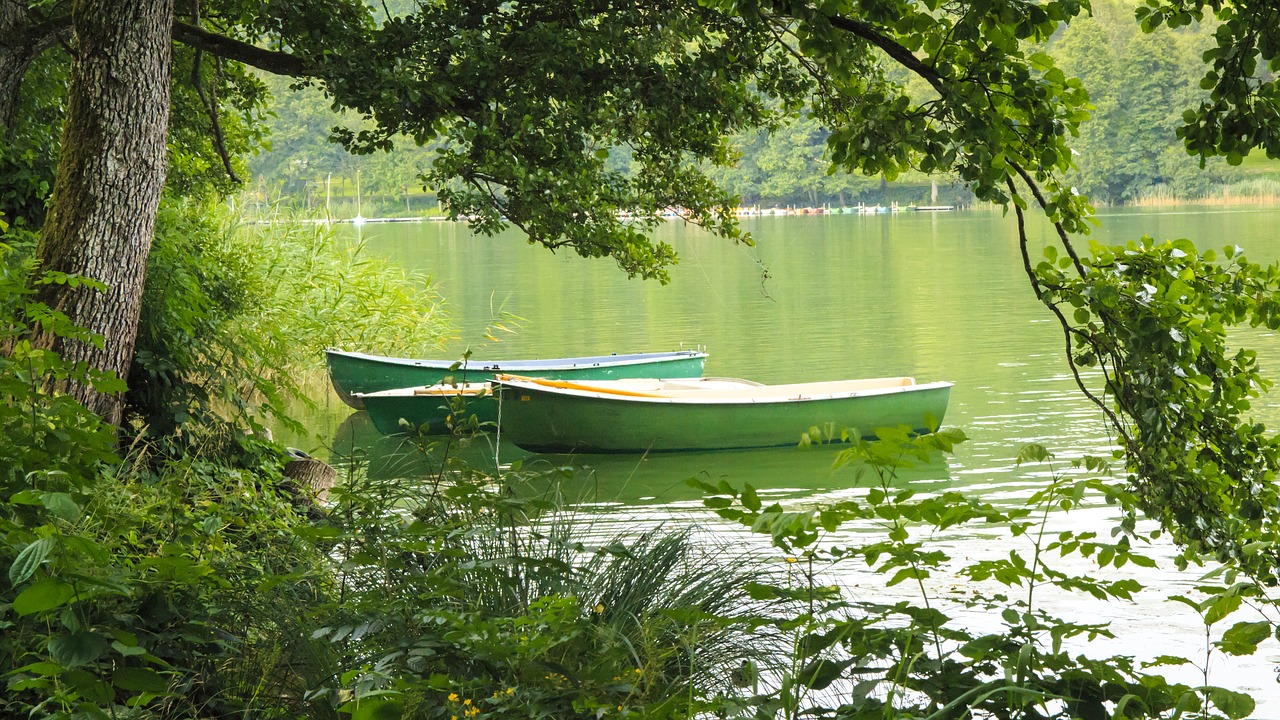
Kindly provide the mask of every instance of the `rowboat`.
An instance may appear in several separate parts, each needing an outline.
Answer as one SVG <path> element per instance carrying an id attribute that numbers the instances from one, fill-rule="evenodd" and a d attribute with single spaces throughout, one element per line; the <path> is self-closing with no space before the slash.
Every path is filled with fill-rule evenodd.
<path id="1" fill-rule="evenodd" d="M 497 419 L 497 404 L 493 400 L 492 385 L 487 382 L 474 383 L 444 384 L 395 389 L 369 393 L 355 393 L 353 397 L 361 402 L 375 428 L 384 435 L 403 433 L 409 430 L 430 434 L 449 432 L 449 423 L 459 405 L 465 416 L 475 415 L 479 423 L 494 423 Z"/>
<path id="2" fill-rule="evenodd" d="M 780 446 L 798 443 L 801 435 L 814 426 L 846 428 L 863 437 L 873 437 L 878 428 L 906 426 L 922 433 L 936 428 L 945 415 L 952 382 L 917 383 L 910 377 L 852 380 L 768 386 L 736 379 L 640 379 L 613 381 L 562 381 L 500 375 L 493 381 L 500 389 L 502 436 L 528 451 L 599 453 L 730 449 Z"/>
<path id="3" fill-rule="evenodd" d="M 364 408 L 356 393 L 373 393 L 392 389 L 486 380 L 498 373 L 510 373 L 536 377 L 600 380 L 645 377 L 685 378 L 701 376 L 707 354 L 695 351 L 681 351 L 532 360 L 438 360 L 397 358 L 328 349 L 326 359 L 332 385 L 343 402 L 356 409 Z"/>

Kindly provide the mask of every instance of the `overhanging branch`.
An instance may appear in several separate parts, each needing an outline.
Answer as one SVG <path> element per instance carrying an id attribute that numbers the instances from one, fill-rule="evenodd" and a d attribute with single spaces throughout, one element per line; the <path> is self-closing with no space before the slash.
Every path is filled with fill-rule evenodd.
<path id="1" fill-rule="evenodd" d="M 870 24 L 843 16 L 835 15 L 828 18 L 832 26 L 869 42 L 879 48 L 905 68 L 927 81 L 942 96 L 947 96 L 947 88 L 941 75 L 933 68 L 923 62 L 908 49 L 884 34 Z"/>
<path id="2" fill-rule="evenodd" d="M 189 46 L 229 60 L 236 61 L 274 74 L 295 77 L 316 77 L 318 72 L 297 56 L 282 52 L 267 50 L 248 43 L 223 36 L 186 23 L 176 21 L 173 26 L 173 39 Z"/>

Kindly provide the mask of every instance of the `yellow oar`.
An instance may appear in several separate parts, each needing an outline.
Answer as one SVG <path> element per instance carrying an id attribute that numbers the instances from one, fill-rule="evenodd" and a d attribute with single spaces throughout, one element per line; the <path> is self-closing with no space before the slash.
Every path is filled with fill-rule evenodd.
<path id="1" fill-rule="evenodd" d="M 499 375 L 498 380 L 509 380 L 526 382 L 547 387 L 626 396 L 656 398 L 670 398 L 665 395 L 587 385 L 578 384 L 573 382 L 511 375 Z"/>

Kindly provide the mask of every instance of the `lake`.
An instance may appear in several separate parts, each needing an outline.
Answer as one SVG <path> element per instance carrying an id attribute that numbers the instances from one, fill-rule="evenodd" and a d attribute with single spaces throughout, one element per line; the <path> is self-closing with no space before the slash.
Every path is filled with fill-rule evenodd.
<path id="1" fill-rule="evenodd" d="M 1080 395 L 1068 373 L 1060 328 L 1032 294 L 1021 264 L 1014 220 L 995 211 L 743 218 L 757 245 L 734 245 L 676 221 L 659 228 L 656 237 L 673 245 L 681 257 L 668 285 L 629 279 L 608 260 L 591 260 L 530 246 L 518 234 L 477 238 L 457 223 L 367 225 L 361 230 L 370 251 L 432 276 L 450 311 L 459 339 L 442 355 L 455 358 L 469 348 L 476 358 L 546 357 L 703 348 L 709 353 L 705 373 L 771 383 L 904 375 L 955 382 L 945 425 L 963 429 L 970 438 L 945 465 L 918 470 L 900 481 L 924 492 L 961 489 L 994 503 L 1015 503 L 1043 484 L 1047 468 L 1015 466 L 1015 454 L 1024 443 L 1040 442 L 1063 459 L 1109 452 L 1112 442 L 1101 414 Z M 792 449 L 635 456 L 533 457 L 503 445 L 497 462 L 582 466 L 576 490 L 596 532 L 625 531 L 695 520 L 716 536 L 759 545 L 705 511 L 683 480 L 693 475 L 751 483 L 765 496 L 794 504 L 831 501 L 865 491 L 851 472 L 831 472 L 832 449 Z M 1096 652 L 1203 657 L 1204 629 L 1189 609 L 1162 599 L 1189 590 L 1195 573 L 1178 574 L 1164 561 L 1158 570 L 1124 568 L 1116 577 L 1134 577 L 1150 587 L 1138 604 L 1096 604 L 1083 596 L 1049 597 L 1050 611 L 1091 621 L 1107 616 L 1122 641 L 1096 647 Z M 1201 248 L 1240 245 L 1255 262 L 1280 258 L 1280 210 L 1183 208 L 1153 211 L 1103 211 L 1094 238 L 1110 245 L 1150 234 L 1157 238 L 1188 237 Z M 330 394 L 307 421 L 340 463 L 354 445 L 368 449 L 372 472 L 410 474 L 414 464 Z M 1280 651 L 1273 642 L 1249 659 L 1215 657 L 1210 682 L 1249 690 L 1260 702 L 1257 717 L 1280 717 L 1280 688 L 1273 673 Z M 936 537 L 944 549 L 957 558 L 998 557 L 1019 546 L 997 527 Z M 1264 372 L 1280 367 L 1280 344 L 1273 333 L 1246 330 L 1234 338 L 1255 348 Z M 1056 520 L 1059 526 L 1108 532 L 1115 517 L 1106 507 L 1091 507 Z M 856 592 L 880 588 L 876 577 L 841 568 L 840 581 Z M 1262 402 L 1256 418 L 1277 427 L 1280 409 Z M 936 584 L 943 594 L 963 588 L 964 579 L 941 577 Z M 471 448 L 478 461 L 492 463 L 492 447 Z M 1033 227 L 1032 243 L 1047 242 L 1049 227 Z M 1170 671 L 1169 677 L 1196 684 L 1199 676 Z M 1157 546 L 1150 554 L 1167 559 L 1170 548 Z M 973 623 L 1000 623 L 998 618 L 974 617 Z"/>

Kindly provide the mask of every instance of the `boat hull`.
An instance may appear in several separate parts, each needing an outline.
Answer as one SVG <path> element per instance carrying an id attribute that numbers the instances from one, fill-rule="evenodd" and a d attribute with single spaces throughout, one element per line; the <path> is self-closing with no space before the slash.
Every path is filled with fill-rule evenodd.
<path id="1" fill-rule="evenodd" d="M 498 404 L 491 395 L 471 396 L 440 394 L 427 395 L 391 394 L 385 392 L 358 395 L 375 428 L 384 435 L 391 435 L 413 431 L 425 434 L 440 434 L 450 432 L 451 417 L 456 411 L 456 399 L 462 398 L 460 418 L 452 425 L 459 426 L 461 420 L 474 416 L 481 425 L 481 429 L 493 429 L 498 419 Z"/>
<path id="2" fill-rule="evenodd" d="M 345 404 L 357 409 L 364 409 L 363 400 L 355 395 L 409 387 L 428 386 L 452 382 L 485 381 L 500 372 L 555 379 L 604 380 L 651 377 L 686 378 L 701 377 L 706 353 L 683 351 L 538 360 L 477 360 L 459 361 L 406 359 L 330 350 L 325 350 L 330 379 L 335 391 Z"/>
<path id="3" fill-rule="evenodd" d="M 548 453 L 632 453 L 772 447 L 796 444 L 811 427 L 847 428 L 865 437 L 873 437 L 877 428 L 908 426 L 920 433 L 934 429 L 928 424 L 940 424 L 947 408 L 951 383 L 936 383 L 842 398 L 769 400 L 756 402 L 688 402 L 557 393 L 528 387 L 501 386 L 503 436 L 525 450 Z"/>

